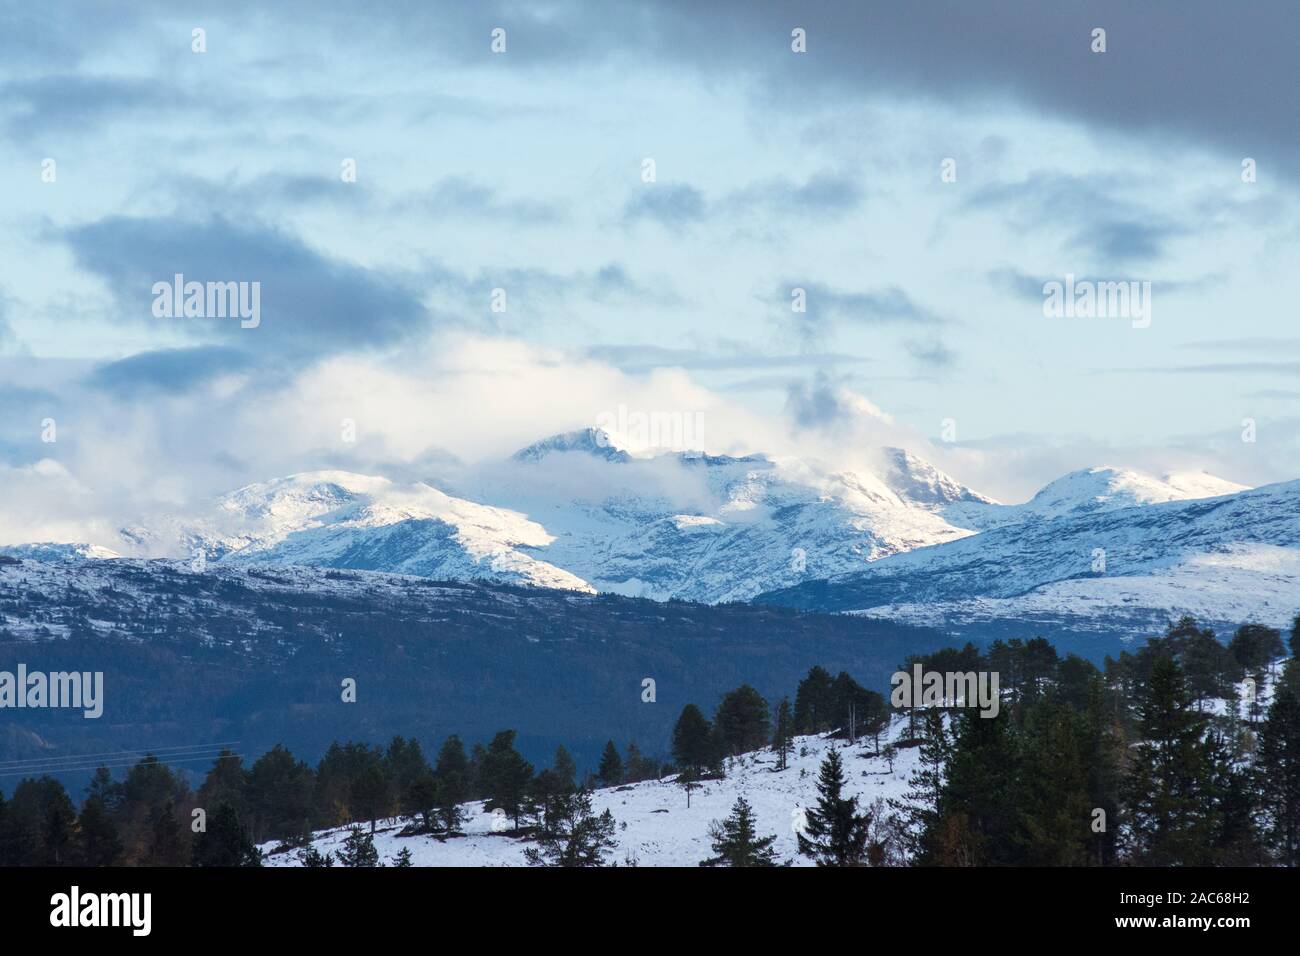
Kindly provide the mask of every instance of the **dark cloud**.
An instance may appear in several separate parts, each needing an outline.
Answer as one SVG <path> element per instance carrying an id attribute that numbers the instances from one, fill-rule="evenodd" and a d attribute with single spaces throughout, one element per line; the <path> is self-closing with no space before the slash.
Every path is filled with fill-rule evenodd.
<path id="1" fill-rule="evenodd" d="M 692 186 L 650 183 L 642 186 L 624 205 L 623 218 L 626 223 L 632 224 L 645 220 L 655 221 L 672 230 L 681 230 L 705 219 L 707 204 L 703 194 Z"/>
<path id="2" fill-rule="evenodd" d="M 305 356 L 347 349 L 367 349 L 398 344 L 428 330 L 431 320 L 409 280 L 337 260 L 315 251 L 291 234 L 255 224 L 237 224 L 221 218 L 192 223 L 170 218 L 110 218 L 66 230 L 61 236 L 73 251 L 80 266 L 105 281 L 125 321 L 161 324 L 203 340 L 237 342 L 241 349 Z M 189 282 L 260 282 L 260 326 L 244 329 L 237 318 L 155 318 L 152 313 L 155 282 L 171 283 L 178 272 Z"/>
<path id="3" fill-rule="evenodd" d="M 928 340 L 908 340 L 903 344 L 912 358 L 922 365 L 934 369 L 945 369 L 954 365 L 958 354 L 945 346 L 935 338 Z"/>
<path id="4" fill-rule="evenodd" d="M 906 291 L 897 286 L 889 286 L 867 291 L 844 291 L 823 283 L 789 279 L 770 294 L 772 307 L 780 322 L 792 320 L 801 341 L 807 347 L 811 347 L 841 323 L 868 325 L 937 326 L 947 324 L 947 320 L 914 300 Z M 804 312 L 795 311 L 793 294 L 798 289 L 804 290 Z"/>
<path id="5" fill-rule="evenodd" d="M 966 211 L 995 213 L 1013 232 L 1039 232 L 1058 238 L 1064 251 L 1081 257 L 1080 272 L 1086 266 L 1107 269 L 1144 264 L 1166 255 L 1170 242 L 1192 230 L 1170 219 L 1168 215 L 1124 197 L 1133 184 L 1102 176 L 1078 176 L 1042 171 L 1018 181 L 992 183 L 976 189 L 962 205 Z"/>
<path id="6" fill-rule="evenodd" d="M 89 128 L 135 116 L 156 120 L 161 113 L 188 109 L 195 105 L 189 96 L 151 78 L 136 78 L 54 74 L 10 81 L 0 85 L 0 102 L 4 103 L 4 126 L 11 136 L 26 138 L 38 134 L 84 134 Z"/>
<path id="7" fill-rule="evenodd" d="M 862 101 L 863 96 L 907 96 L 953 104 L 987 104 L 999 99 L 1105 131 L 1170 136 L 1258 160 L 1284 173 L 1300 158 L 1300 87 L 1294 76 L 1295 39 L 1300 33 L 1300 5 L 1291 0 L 1259 0 L 1245 8 L 1217 0 L 1097 0 L 1079 5 L 1019 0 L 974 5 L 966 0 L 931 0 L 924 4 L 849 4 L 839 0 L 814 0 L 796 5 L 780 0 L 633 0 L 617 4 L 562 0 L 534 8 L 511 0 L 488 0 L 471 4 L 392 0 L 382 18 L 368 17 L 365 3 L 294 0 L 270 7 L 252 0 L 233 0 L 206 17 L 221 32 L 272 39 L 291 36 L 303 48 L 318 49 L 331 43 L 358 56 L 396 63 L 436 61 L 506 71 L 640 61 L 664 70 L 685 70 L 752 85 L 756 103 L 779 107 Z M 166 4 L 106 5 L 90 1 L 5 13 L 0 50 L 67 67 L 125 34 L 138 50 L 142 34 L 156 44 L 156 19 L 177 12 Z M 500 57 L 489 54 L 490 30 L 506 27 L 509 51 Z M 789 33 L 795 25 L 807 29 L 808 53 L 792 54 Z M 1090 51 L 1091 30 L 1107 29 L 1107 53 Z M 266 55 L 268 69 L 279 59 Z"/>
<path id="8" fill-rule="evenodd" d="M 190 348 L 157 350 L 141 353 L 96 367 L 86 378 L 88 386 L 123 396 L 153 391 L 176 394 L 189 392 L 224 374 L 249 370 L 256 365 L 255 357 L 237 349 L 219 346 L 201 346 Z"/>

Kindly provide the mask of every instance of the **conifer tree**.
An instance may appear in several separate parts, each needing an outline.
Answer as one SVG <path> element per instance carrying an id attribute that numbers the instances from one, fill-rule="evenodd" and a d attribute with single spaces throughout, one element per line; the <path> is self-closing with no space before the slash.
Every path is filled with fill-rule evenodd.
<path id="1" fill-rule="evenodd" d="M 760 749 L 768 743 L 769 706 L 766 700 L 750 685 L 746 684 L 724 695 L 716 711 L 714 723 L 718 736 L 720 752 L 730 757 Z"/>
<path id="2" fill-rule="evenodd" d="M 1014 776 L 1014 785 L 1007 788 L 1014 800 L 1010 809 L 1012 838 L 1005 847 L 987 847 L 982 862 L 1045 866 L 1081 866 L 1089 860 L 1093 803 L 1090 798 L 1082 719 L 1049 696 L 1026 714 L 1018 762 L 1012 757 L 1009 747 L 999 755 L 985 748 L 982 758 L 1009 761 L 1004 773 Z M 996 794 L 988 794 L 986 812 L 995 812 Z M 988 783 L 996 788 L 999 775 L 995 770 L 986 777 Z M 1003 838 L 995 825 L 993 834 L 984 834 L 995 841 Z M 954 761 L 954 778 L 967 761 Z M 955 778 L 949 787 L 961 787 L 964 781 Z M 992 721 L 1003 722 L 1005 711 Z"/>
<path id="3" fill-rule="evenodd" d="M 1183 673 L 1173 658 L 1165 656 L 1154 659 L 1147 687 L 1138 704 L 1138 731 L 1141 741 L 1135 749 L 1132 766 L 1124 787 L 1128 850 L 1133 861 L 1145 865 L 1208 865 L 1211 839 L 1216 827 L 1217 801 L 1210 785 L 1211 768 L 1202 734 L 1202 720 L 1190 708 Z"/>
<path id="4" fill-rule="evenodd" d="M 483 761 L 482 778 L 488 797 L 486 808 L 490 810 L 500 808 L 513 819 L 516 829 L 525 810 L 530 782 L 533 776 L 533 767 L 514 748 L 516 732 L 512 730 L 505 730 L 497 733 L 490 743 Z"/>
<path id="5" fill-rule="evenodd" d="M 1300 699 L 1288 686 L 1278 690 L 1260 730 L 1257 761 L 1255 790 L 1266 820 L 1265 829 L 1277 861 L 1286 866 L 1300 866 Z"/>
<path id="6" fill-rule="evenodd" d="M 814 859 L 819 866 L 858 866 L 866 862 L 870 821 L 868 814 L 858 812 L 856 798 L 842 796 L 844 781 L 842 760 L 838 751 L 832 749 L 821 764 L 817 788 L 819 796 L 816 807 L 807 810 L 806 825 L 797 835 L 799 852 Z"/>
<path id="7" fill-rule="evenodd" d="M 683 708 L 672 733 L 672 755 L 679 771 L 684 772 L 693 771 L 696 775 L 713 765 L 714 761 L 711 725 L 697 706 L 693 704 L 687 704 Z"/>
<path id="8" fill-rule="evenodd" d="M 525 850 L 525 859 L 531 865 L 548 867 L 585 868 L 605 866 L 609 854 L 617 844 L 614 838 L 616 824 L 608 808 L 598 815 L 593 812 L 589 793 L 581 790 L 563 796 L 555 801 L 548 810 L 538 837 L 538 847 Z"/>
<path id="9" fill-rule="evenodd" d="M 261 867 L 261 855 L 243 829 L 236 808 L 231 804 L 223 801 L 207 819 L 206 829 L 197 835 L 193 849 L 193 865 L 200 867 Z"/>
<path id="10" fill-rule="evenodd" d="M 556 748 L 552 769 L 559 783 L 566 788 L 576 787 L 577 767 L 572 757 L 562 744 Z M 630 752 L 635 745 L 630 745 Z"/>
<path id="11" fill-rule="evenodd" d="M 412 854 L 408 847 L 403 847 L 395 857 L 393 865 L 398 868 L 409 868 L 413 867 Z"/>
<path id="12" fill-rule="evenodd" d="M 603 785 L 607 787 L 617 785 L 622 782 L 624 771 L 621 757 L 613 740 L 608 740 L 603 750 L 596 775 Z"/>
<path id="13" fill-rule="evenodd" d="M 785 770 L 788 765 L 788 758 L 793 748 L 792 711 L 788 697 L 783 697 L 778 705 L 773 735 L 772 746 L 777 758 L 777 770 Z"/>
<path id="14" fill-rule="evenodd" d="M 313 846 L 309 844 L 299 851 L 298 857 L 303 866 L 307 868 L 329 868 L 333 866 L 335 859 L 331 853 L 322 854 Z"/>
<path id="15" fill-rule="evenodd" d="M 448 835 L 457 834 L 464 820 L 464 814 L 459 805 L 468 799 L 469 791 L 470 764 L 459 736 L 451 735 L 444 742 L 439 754 L 434 772 L 436 783 L 436 795 L 434 803 L 434 816 L 439 827 Z"/>
<path id="16" fill-rule="evenodd" d="M 887 804 L 898 814 L 901 829 L 900 838 L 913 859 L 919 863 L 932 862 L 931 848 L 924 845 L 924 834 L 937 832 L 939 820 L 939 806 L 944 784 L 944 774 L 951 748 L 944 725 L 942 711 L 937 708 L 919 708 L 921 741 L 917 767 L 908 779 L 909 789 L 903 800 L 890 799 Z"/>
<path id="17" fill-rule="evenodd" d="M 338 860 L 341 866 L 352 868 L 372 868 L 380 866 L 379 856 L 374 844 L 373 836 L 358 826 L 353 826 L 338 853 Z"/>
<path id="18" fill-rule="evenodd" d="M 772 867 L 778 865 L 772 845 L 776 839 L 775 835 L 759 838 L 756 832 L 752 808 L 742 797 L 738 797 L 728 818 L 711 823 L 709 830 L 714 857 L 701 861 L 700 866 L 757 867 Z"/>
<path id="19" fill-rule="evenodd" d="M 91 867 L 113 866 L 120 858 L 123 848 L 116 825 L 105 806 L 103 797 L 93 793 L 84 801 L 78 821 L 77 830 L 79 845 L 79 860 L 81 865 Z"/>

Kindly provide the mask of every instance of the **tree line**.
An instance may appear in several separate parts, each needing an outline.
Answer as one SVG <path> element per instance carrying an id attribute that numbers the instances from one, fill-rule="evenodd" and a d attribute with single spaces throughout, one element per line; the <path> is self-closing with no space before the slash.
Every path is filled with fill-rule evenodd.
<path id="1" fill-rule="evenodd" d="M 785 771 L 797 737 L 821 733 L 841 742 L 821 763 L 815 803 L 798 835 L 799 851 L 824 865 L 1209 865 L 1300 864 L 1300 671 L 1293 657 L 1280 669 L 1275 662 L 1285 653 L 1279 630 L 1245 625 L 1226 644 L 1186 617 L 1136 651 L 1095 665 L 1072 654 L 1062 658 L 1046 639 L 995 641 L 983 652 L 971 645 L 906 658 L 902 670 L 999 672 L 1003 705 L 994 718 L 960 706 L 902 708 L 903 734 L 882 748 L 881 739 L 898 713 L 881 693 L 861 687 L 850 675 L 814 667 L 774 708 L 748 683 L 724 694 L 710 718 L 694 703 L 684 706 L 672 730 L 670 763 L 609 741 L 594 772 L 581 776 L 566 748 L 558 747 L 550 766 L 538 771 L 515 747 L 516 731 L 504 730 L 468 750 L 457 734 L 446 738 L 431 762 L 417 740 L 396 737 L 386 746 L 334 742 L 314 768 L 277 745 L 248 767 L 234 752 L 222 752 L 196 791 L 155 755 L 142 759 L 118 782 L 106 766 L 96 771 L 78 808 L 59 781 L 49 776 L 21 780 L 8 798 L 0 792 L 0 865 L 249 866 L 261 863 L 256 846 L 271 841 L 311 866 L 379 866 L 373 842 L 376 820 L 401 817 L 404 834 L 450 839 L 463 835 L 464 803 L 481 799 L 495 819 L 493 830 L 531 840 L 525 859 L 534 865 L 587 866 L 610 862 L 616 824 L 609 812 L 594 813 L 590 790 L 676 775 L 689 805 L 693 788 L 724 775 L 727 759 L 770 747 L 773 773 Z M 701 865 L 774 865 L 773 839 L 755 832 L 753 809 L 741 796 L 728 817 L 711 826 L 713 856 Z M 913 748 L 918 756 L 904 798 L 863 808 L 844 792 L 851 759 L 893 762 Z M 338 854 L 322 854 L 309 846 L 314 830 L 352 827 Z M 410 865 L 409 850 L 392 862 Z"/>

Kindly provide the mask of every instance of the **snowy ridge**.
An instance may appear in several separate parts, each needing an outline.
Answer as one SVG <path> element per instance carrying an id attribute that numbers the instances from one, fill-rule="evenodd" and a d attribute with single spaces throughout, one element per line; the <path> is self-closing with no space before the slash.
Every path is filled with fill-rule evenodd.
<path id="1" fill-rule="evenodd" d="M 996 526 L 970 538 L 887 558 L 861 573 L 769 596 L 775 603 L 853 611 L 931 625 L 959 617 L 977 620 L 1050 616 L 1099 617 L 1145 611 L 1158 620 L 1185 613 L 1213 622 L 1252 621 L 1277 625 L 1287 623 L 1300 605 L 1300 480 L 1212 498 L 1112 508 L 1075 508 L 1055 517 L 1035 517 Z"/>
<path id="2" fill-rule="evenodd" d="M 502 462 L 473 471 L 457 489 L 339 471 L 308 472 L 246 486 L 221 497 L 202 515 L 160 515 L 124 529 L 112 548 L 43 545 L 50 558 L 192 556 L 201 551 L 207 563 L 363 569 L 454 580 L 495 582 L 713 603 L 775 595 L 815 609 L 893 614 L 930 623 L 959 612 L 981 617 L 1020 609 L 1038 614 L 1069 607 L 1096 616 L 1111 599 L 1115 610 L 1131 607 L 1185 607 L 1225 615 L 1241 610 L 1274 612 L 1269 591 L 1296 583 L 1291 571 L 1262 571 L 1261 561 L 1290 569 L 1290 553 L 1264 558 L 1254 546 L 1294 549 L 1295 491 L 1257 492 L 1204 473 L 1152 475 L 1104 466 L 1063 475 L 1024 504 L 1004 505 L 974 491 L 903 448 L 878 448 L 871 468 L 838 471 L 811 460 L 689 451 L 629 451 L 613 433 L 588 427 L 536 441 Z M 1105 551 L 1105 569 L 1092 568 L 1096 549 Z M 1121 576 L 1123 585 L 1079 582 Z M 1194 518 L 1213 502 L 1218 517 Z"/>

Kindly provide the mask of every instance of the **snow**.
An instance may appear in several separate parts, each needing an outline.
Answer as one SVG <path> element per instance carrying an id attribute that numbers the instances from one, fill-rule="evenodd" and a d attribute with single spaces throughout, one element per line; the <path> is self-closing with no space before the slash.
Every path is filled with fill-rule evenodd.
<path id="1" fill-rule="evenodd" d="M 879 799 L 901 799 L 908 790 L 907 779 L 915 768 L 919 752 L 914 748 L 899 750 L 891 774 L 883 757 L 873 757 L 874 742 L 860 740 L 855 744 L 811 736 L 796 738 L 786 771 L 774 771 L 776 756 L 768 749 L 731 760 L 725 780 L 705 781 L 692 791 L 689 810 L 684 789 L 670 778 L 593 791 L 592 806 L 597 814 L 608 808 L 615 819 L 617 846 L 608 859 L 622 866 L 633 860 L 639 866 L 694 866 L 711 855 L 708 825 L 727 816 L 739 795 L 754 807 L 757 832 L 762 836 L 777 834 L 774 848 L 780 861 L 809 867 L 813 861 L 798 855 L 794 827 L 799 810 L 816 804 L 816 785 L 820 763 L 831 747 L 839 747 L 845 762 L 846 793 L 856 796 L 862 809 Z M 469 815 L 464 837 L 441 841 L 432 836 L 398 837 L 402 821 L 384 820 L 376 831 L 375 846 L 387 866 L 402 848 L 410 848 L 414 866 L 525 866 L 524 849 L 537 844 L 492 831 L 493 818 L 478 801 L 464 806 Z M 347 827 L 318 833 L 312 844 L 321 852 L 336 852 L 348 835 Z M 267 857 L 267 866 L 298 866 L 297 849 Z M 906 720 L 897 718 L 888 734 L 882 734 L 881 746 L 906 730 Z M 261 849 L 268 853 L 275 844 L 266 844 Z"/>

